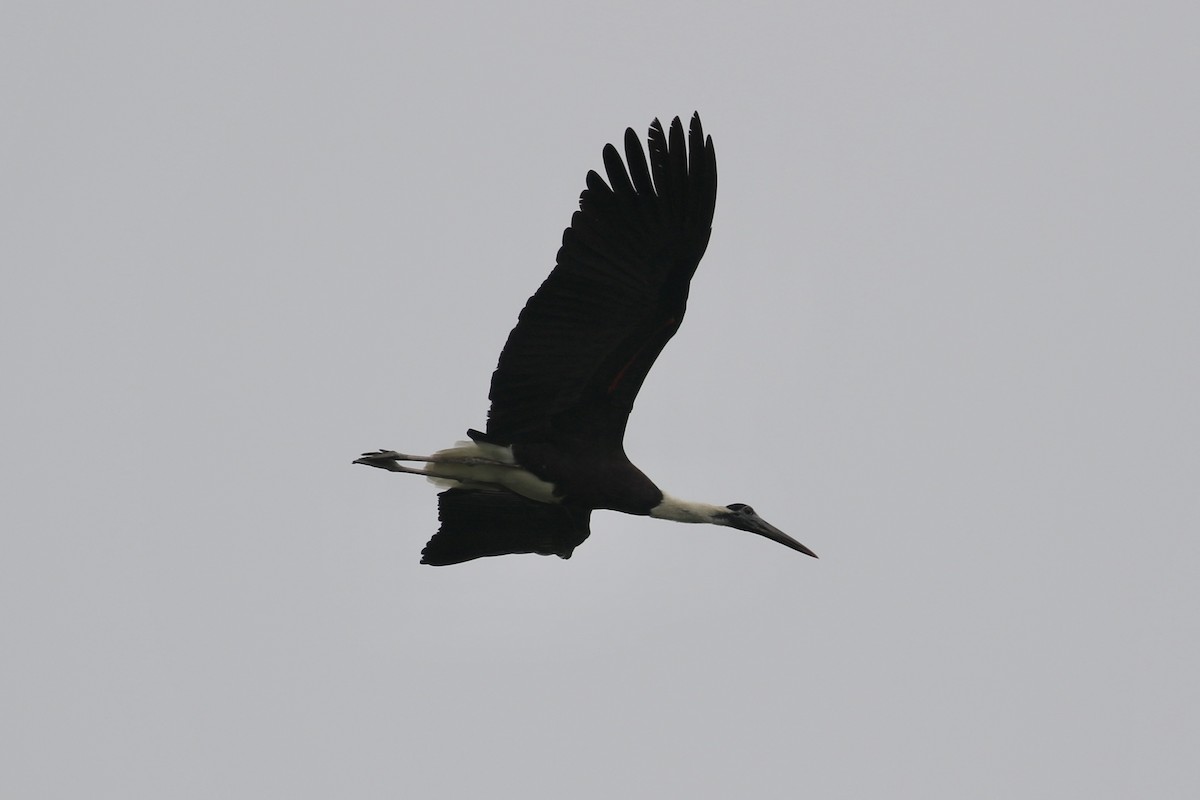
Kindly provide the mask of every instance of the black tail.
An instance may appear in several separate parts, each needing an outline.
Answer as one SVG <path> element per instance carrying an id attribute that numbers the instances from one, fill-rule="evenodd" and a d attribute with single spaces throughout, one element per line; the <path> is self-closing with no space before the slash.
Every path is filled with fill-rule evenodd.
<path id="1" fill-rule="evenodd" d="M 440 528 L 423 550 L 421 563 L 438 566 L 460 563 L 481 557 L 523 553 L 560 556 L 566 560 L 589 535 L 590 510 L 555 504 L 540 503 L 505 490 L 453 488 L 439 494 L 439 510 Z"/>

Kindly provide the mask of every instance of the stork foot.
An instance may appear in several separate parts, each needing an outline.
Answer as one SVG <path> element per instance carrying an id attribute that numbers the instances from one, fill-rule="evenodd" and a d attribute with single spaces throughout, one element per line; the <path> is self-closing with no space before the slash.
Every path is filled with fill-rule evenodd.
<path id="1" fill-rule="evenodd" d="M 381 450 L 361 454 L 359 458 L 354 460 L 354 464 L 361 464 L 396 472 L 420 472 L 411 468 L 403 466 L 398 462 L 402 461 L 425 460 L 399 453 L 393 450 Z"/>

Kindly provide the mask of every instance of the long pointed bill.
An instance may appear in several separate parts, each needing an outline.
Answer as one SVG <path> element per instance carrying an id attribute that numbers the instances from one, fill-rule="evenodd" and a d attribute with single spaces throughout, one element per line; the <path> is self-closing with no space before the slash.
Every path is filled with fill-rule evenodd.
<path id="1" fill-rule="evenodd" d="M 756 515 L 740 518 L 734 526 L 746 531 L 755 533 L 785 546 L 814 558 L 819 558 L 812 550 L 768 523 Z"/>

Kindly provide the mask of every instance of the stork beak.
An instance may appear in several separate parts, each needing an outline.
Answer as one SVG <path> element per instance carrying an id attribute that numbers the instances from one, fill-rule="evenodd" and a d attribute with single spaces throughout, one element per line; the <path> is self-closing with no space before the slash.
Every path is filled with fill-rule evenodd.
<path id="1" fill-rule="evenodd" d="M 755 514 L 734 516 L 730 522 L 731 526 L 739 529 L 757 534 L 814 558 L 818 557 L 812 550 L 770 524 Z"/>

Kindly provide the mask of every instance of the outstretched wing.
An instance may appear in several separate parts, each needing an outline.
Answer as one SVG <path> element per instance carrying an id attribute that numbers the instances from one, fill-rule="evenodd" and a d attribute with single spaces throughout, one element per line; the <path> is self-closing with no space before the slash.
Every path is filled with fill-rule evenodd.
<path id="1" fill-rule="evenodd" d="M 555 269 L 527 303 L 502 352 L 491 383 L 487 439 L 507 444 L 542 441 L 565 435 L 596 446 L 619 446 L 635 399 L 649 369 L 682 322 L 691 279 L 709 241 L 717 187 L 715 155 L 711 138 L 705 139 L 698 114 L 693 116 L 686 139 L 680 119 L 673 120 L 668 137 L 658 119 L 651 125 L 648 138 L 649 162 L 633 129 L 627 129 L 624 143 L 627 168 L 611 143 L 602 150 L 608 184 L 594 171 L 588 173 L 579 208 L 564 234 Z"/>
<path id="2" fill-rule="evenodd" d="M 442 525 L 423 550 L 421 563 L 438 566 L 456 564 L 481 557 L 525 553 L 570 557 L 574 549 L 589 536 L 590 510 L 559 504 L 540 503 L 505 490 L 462 488 L 451 488 L 439 494 L 439 518 Z"/>

